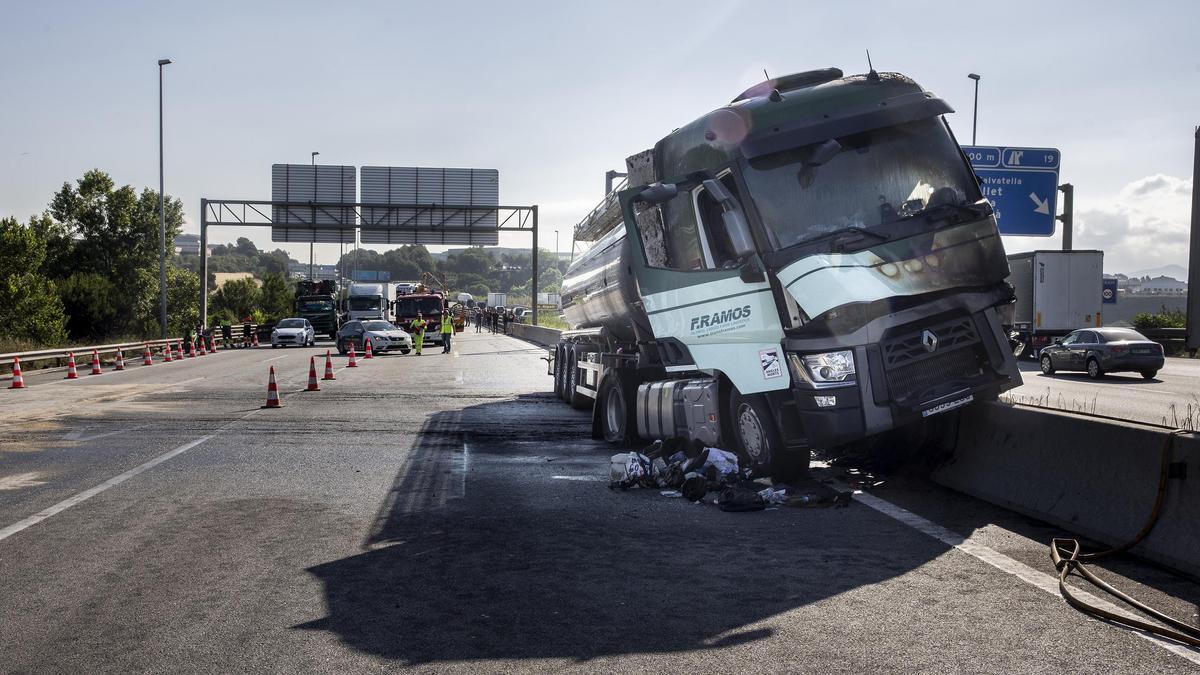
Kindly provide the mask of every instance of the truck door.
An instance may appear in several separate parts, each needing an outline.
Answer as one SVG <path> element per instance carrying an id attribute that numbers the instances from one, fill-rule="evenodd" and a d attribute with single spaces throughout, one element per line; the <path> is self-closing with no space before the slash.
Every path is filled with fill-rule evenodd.
<path id="1" fill-rule="evenodd" d="M 667 370 L 722 371 L 743 395 L 787 388 L 791 382 L 781 348 L 783 331 L 763 263 L 756 252 L 731 178 L 637 187 L 620 193 L 630 256 L 642 303 Z"/>

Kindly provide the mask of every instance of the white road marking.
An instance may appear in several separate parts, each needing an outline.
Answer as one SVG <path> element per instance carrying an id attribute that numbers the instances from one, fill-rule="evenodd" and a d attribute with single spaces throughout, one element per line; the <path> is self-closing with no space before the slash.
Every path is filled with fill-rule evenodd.
<path id="1" fill-rule="evenodd" d="M 285 354 L 275 357 L 274 357 L 261 361 L 261 363 L 264 363 L 285 358 L 289 355 Z"/>
<path id="2" fill-rule="evenodd" d="M 598 476 L 576 475 L 571 476 L 565 475 L 554 475 L 551 479 L 574 481 L 600 481 L 604 479 Z"/>
<path id="3" fill-rule="evenodd" d="M 187 451 L 213 438 L 216 432 L 196 439 L 163 454 L 89 489 L 72 496 L 37 513 L 0 530 L 0 541 L 20 532 L 126 481 L 155 466 Z"/>
<path id="4" fill-rule="evenodd" d="M 63 440 L 79 442 L 85 442 L 105 437 L 129 432 L 145 428 L 146 425 L 137 425 L 127 428 L 85 436 L 83 432 L 87 429 L 69 432 L 63 436 Z"/>
<path id="5" fill-rule="evenodd" d="M 928 536 L 940 541 L 1006 573 L 1016 577 L 1028 584 L 1061 599 L 1057 577 L 1044 573 L 972 540 L 878 497 L 855 490 L 854 498 L 861 503 Z M 1133 630 L 1134 634 L 1200 666 L 1200 652 L 1149 633 Z M 1076 596 L 1087 603 L 1124 616 L 1134 617 L 1130 612 L 1103 599 L 1081 590 L 1072 589 Z"/>

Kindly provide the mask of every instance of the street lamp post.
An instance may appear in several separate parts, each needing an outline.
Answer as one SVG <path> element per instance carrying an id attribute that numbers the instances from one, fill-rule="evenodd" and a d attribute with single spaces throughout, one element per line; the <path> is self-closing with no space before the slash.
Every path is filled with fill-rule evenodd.
<path id="1" fill-rule="evenodd" d="M 980 76 L 979 74 L 971 73 L 967 76 L 975 82 L 974 99 L 974 105 L 972 129 L 972 146 L 976 144 L 977 115 L 978 111 L 978 96 Z"/>
<path id="2" fill-rule="evenodd" d="M 165 206 L 164 187 L 164 173 L 163 114 L 163 66 L 173 63 L 168 59 L 159 59 L 158 63 L 159 79 L 159 117 L 160 183 L 159 196 L 160 274 L 160 338 L 167 339 L 167 301 L 166 268 Z"/>
<path id="3" fill-rule="evenodd" d="M 310 281 L 315 281 L 314 270 L 314 242 L 310 242 Z M 315 157 L 321 154 L 317 151 L 312 151 L 310 154 L 311 166 L 315 167 Z M 314 185 L 316 184 L 315 171 L 314 167 Z"/>

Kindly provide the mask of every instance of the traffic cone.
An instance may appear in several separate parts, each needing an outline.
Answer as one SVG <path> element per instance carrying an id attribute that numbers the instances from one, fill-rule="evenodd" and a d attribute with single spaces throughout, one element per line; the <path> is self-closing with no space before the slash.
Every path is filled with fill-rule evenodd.
<path id="1" fill-rule="evenodd" d="M 73 352 L 68 352 L 68 369 L 66 379 L 77 379 L 76 363 L 74 357 Z"/>
<path id="2" fill-rule="evenodd" d="M 258 347 L 259 345 L 259 341 L 257 336 L 257 332 L 254 332 L 253 335 L 251 347 Z"/>
<path id="3" fill-rule="evenodd" d="M 153 361 L 151 352 L 147 343 L 144 348 L 143 361 L 143 366 L 149 366 L 153 365 Z"/>
<path id="4" fill-rule="evenodd" d="M 351 342 L 349 352 L 349 358 L 347 366 L 349 368 L 357 367 L 356 356 L 353 343 Z"/>
<path id="5" fill-rule="evenodd" d="M 192 358 L 196 357 L 195 340 L 189 340 L 188 357 Z"/>
<path id="6" fill-rule="evenodd" d="M 327 349 L 324 375 L 322 379 L 325 380 L 335 380 L 330 350 Z"/>
<path id="7" fill-rule="evenodd" d="M 275 377 L 274 367 L 271 365 L 269 373 L 268 389 L 266 403 L 262 408 L 280 408 L 282 405 L 278 393 L 278 389 Z"/>
<path id="8" fill-rule="evenodd" d="M 98 375 L 103 373 L 101 368 L 97 350 L 94 349 L 92 353 L 91 368 L 91 375 Z"/>
<path id="9" fill-rule="evenodd" d="M 123 353 L 121 349 L 117 349 L 117 353 L 114 368 L 114 370 L 119 371 L 123 371 L 125 367 L 124 364 Z"/>
<path id="10" fill-rule="evenodd" d="M 317 380 L 317 376 L 315 364 L 315 356 L 310 356 L 310 368 L 308 384 L 306 391 L 321 391 Z"/>
<path id="11" fill-rule="evenodd" d="M 12 378 L 10 389 L 14 389 L 25 388 L 20 367 L 20 362 L 18 357 L 13 357 Z"/>
<path id="12" fill-rule="evenodd" d="M 163 358 L 164 362 L 169 363 L 173 361 L 171 347 L 168 343 L 163 349 Z"/>
<path id="13" fill-rule="evenodd" d="M 365 343 L 365 352 L 364 359 L 373 359 L 372 345 L 371 340 L 367 339 Z"/>
<path id="14" fill-rule="evenodd" d="M 199 354 L 201 357 L 206 355 L 206 350 L 205 339 L 201 337 L 200 341 Z"/>
<path id="15" fill-rule="evenodd" d="M 175 345 L 175 360 L 183 360 L 184 358 L 182 347 L 181 343 L 177 341 Z"/>

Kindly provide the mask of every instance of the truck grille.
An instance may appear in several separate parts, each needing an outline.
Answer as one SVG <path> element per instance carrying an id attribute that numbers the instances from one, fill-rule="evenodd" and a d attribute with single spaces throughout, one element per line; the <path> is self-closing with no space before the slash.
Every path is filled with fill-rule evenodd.
<path id="1" fill-rule="evenodd" d="M 896 337 L 886 338 L 882 343 L 884 363 L 887 370 L 913 363 L 933 359 L 943 353 L 952 351 L 975 344 L 978 340 L 973 324 L 969 316 L 963 316 L 948 321 L 913 329 Z M 937 339 L 936 349 L 932 351 L 927 350 L 924 343 L 924 332 L 930 330 Z"/>
<path id="2" fill-rule="evenodd" d="M 976 349 L 967 347 L 942 352 L 940 348 L 926 358 L 912 361 L 903 366 L 887 368 L 887 382 L 894 399 L 897 403 L 910 405 L 934 398 L 930 393 L 940 386 L 956 381 L 970 380 L 983 375 Z"/>

